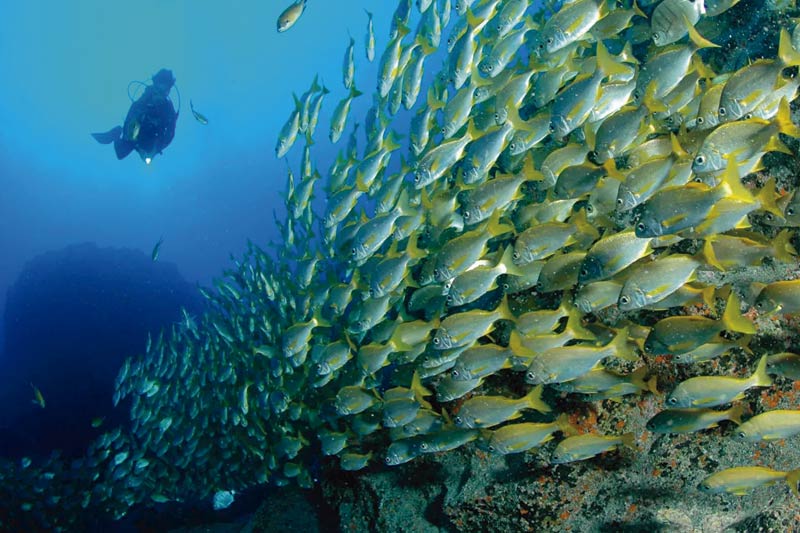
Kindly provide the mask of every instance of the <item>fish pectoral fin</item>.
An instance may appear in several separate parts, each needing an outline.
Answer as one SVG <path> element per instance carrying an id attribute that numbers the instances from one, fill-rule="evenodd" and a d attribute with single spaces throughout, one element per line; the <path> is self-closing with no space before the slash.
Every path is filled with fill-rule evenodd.
<path id="1" fill-rule="evenodd" d="M 666 219 L 662 221 L 662 227 L 670 227 L 685 219 L 687 215 L 684 213 L 679 213 L 672 217 Z"/>
<path id="2" fill-rule="evenodd" d="M 708 397 L 704 398 L 700 398 L 696 399 L 693 403 L 693 407 L 697 407 L 705 405 L 709 403 L 711 403 L 715 402 L 719 399 L 715 397 Z"/>
<path id="3" fill-rule="evenodd" d="M 98 133 L 92 133 L 91 136 L 98 142 L 102 144 L 109 144 L 117 140 L 121 137 L 122 132 L 122 128 L 119 126 L 117 126 L 106 132 Z"/>

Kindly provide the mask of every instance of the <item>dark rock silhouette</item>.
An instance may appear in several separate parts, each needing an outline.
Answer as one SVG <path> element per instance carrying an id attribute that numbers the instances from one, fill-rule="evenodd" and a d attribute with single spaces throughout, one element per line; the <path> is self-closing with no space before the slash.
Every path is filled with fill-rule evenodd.
<path id="1" fill-rule="evenodd" d="M 143 352 L 148 332 L 156 339 L 160 330 L 180 320 L 182 306 L 194 317 L 202 312 L 203 302 L 196 288 L 183 279 L 173 263 L 154 262 L 144 252 L 129 249 L 99 248 L 94 243 L 84 243 L 45 253 L 28 262 L 17 280 L 8 291 L 5 315 L 5 350 L 0 372 L 0 456 L 13 457 L 48 454 L 52 449 L 62 449 L 67 456 L 80 455 L 95 436 L 127 418 L 127 407 L 112 407 L 113 383 L 122 362 L 128 356 Z M 34 393 L 31 384 L 40 388 L 46 402 L 45 409 L 33 404 Z M 102 426 L 93 429 L 91 422 L 95 417 L 106 417 Z"/>

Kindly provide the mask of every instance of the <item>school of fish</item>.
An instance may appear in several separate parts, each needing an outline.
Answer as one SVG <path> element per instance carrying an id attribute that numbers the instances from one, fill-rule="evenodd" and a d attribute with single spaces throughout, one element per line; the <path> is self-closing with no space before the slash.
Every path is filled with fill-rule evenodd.
<path id="1" fill-rule="evenodd" d="M 130 408 L 131 426 L 106 432 L 75 465 L 60 467 L 56 457 L 42 465 L 3 465 L 0 478 L 18 483 L 25 512 L 38 512 L 53 528 L 68 527 L 68 509 L 124 515 L 134 503 L 192 499 L 264 483 L 313 485 L 323 456 L 352 471 L 376 464 L 392 466 L 472 443 L 498 455 L 525 452 L 555 440 L 551 464 L 584 460 L 623 446 L 637 449 L 634 433 L 582 433 L 559 407 L 565 394 L 588 403 L 642 394 L 655 395 L 664 406 L 646 425 L 654 433 L 690 433 L 732 422 L 731 437 L 753 442 L 798 438 L 800 410 L 762 410 L 747 399 L 750 389 L 787 387 L 800 378 L 800 355 L 749 351 L 747 344 L 760 335 L 752 317 L 800 313 L 800 279 L 782 279 L 749 288 L 700 283 L 698 273 L 742 270 L 766 262 L 797 264 L 795 229 L 800 225 L 800 197 L 763 174 L 762 158 L 771 151 L 793 154 L 800 131 L 790 115 L 800 81 L 800 31 L 790 20 L 772 35 L 775 53 L 729 72 L 715 71 L 705 55 L 718 45 L 701 32 L 738 0 L 568 0 L 544 7 L 530 0 L 400 0 L 383 51 L 376 51 L 372 15 L 367 12 L 363 45 L 351 37 L 344 52 L 341 97 L 331 113 L 329 140 L 340 145 L 339 155 L 325 171 L 311 157 L 322 106 L 334 93 L 317 79 L 296 100 L 274 149 L 281 159 L 301 141 L 300 169 L 288 171 L 285 219 L 275 218 L 283 237 L 273 254 L 252 245 L 206 296 L 211 310 L 200 318 L 189 317 L 147 344 L 146 354 L 126 361 L 118 376 L 114 401 Z M 797 495 L 800 470 L 777 471 L 762 465 L 732 464 L 706 478 L 695 490 L 742 495 L 761 485 L 786 482 Z M 742 353 L 751 364 L 737 375 L 694 375 L 664 390 L 649 366 L 654 357 L 668 355 L 673 365 L 690 365 Z M 379 61 L 372 107 L 359 124 L 350 115 L 351 104 L 367 87 L 355 88 L 357 47 L 368 61 Z M 35 494 L 55 478 L 60 486 L 45 502 Z M 278 30 L 294 23 L 306 2 L 299 2 Z M 751 217 L 770 222 L 751 229 Z"/>

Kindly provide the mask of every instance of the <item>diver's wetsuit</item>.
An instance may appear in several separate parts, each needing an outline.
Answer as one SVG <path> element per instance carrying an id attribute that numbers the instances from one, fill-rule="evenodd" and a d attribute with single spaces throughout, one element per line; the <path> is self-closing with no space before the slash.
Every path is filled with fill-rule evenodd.
<path id="1" fill-rule="evenodd" d="M 103 144 L 113 143 L 118 159 L 124 159 L 131 151 L 136 150 L 142 159 L 149 163 L 155 155 L 161 153 L 171 142 L 175 133 L 175 127 L 178 115 L 173 106 L 169 96 L 175 81 L 171 71 L 163 68 L 152 78 L 153 84 L 146 87 L 142 96 L 132 103 L 123 126 L 118 126 L 107 132 L 91 134 L 97 141 Z"/>
<path id="2" fill-rule="evenodd" d="M 143 95 L 131 105 L 125 120 L 126 129 L 123 135 L 124 139 L 133 141 L 136 150 L 141 154 L 154 155 L 161 152 L 172 141 L 175 132 L 176 114 L 172 103 L 166 95 L 154 85 L 146 87 Z M 137 122 L 140 129 L 134 139 L 133 135 L 133 126 Z"/>

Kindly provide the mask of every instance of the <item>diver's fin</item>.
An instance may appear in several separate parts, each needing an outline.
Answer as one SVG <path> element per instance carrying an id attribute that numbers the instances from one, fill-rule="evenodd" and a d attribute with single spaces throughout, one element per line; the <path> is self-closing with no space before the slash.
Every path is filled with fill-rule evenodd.
<path id="1" fill-rule="evenodd" d="M 114 146 L 117 158 L 121 160 L 127 156 L 135 148 L 135 143 L 119 138 L 114 141 Z"/>
<path id="2" fill-rule="evenodd" d="M 116 126 L 107 132 L 101 133 L 91 133 L 92 137 L 100 143 L 103 144 L 109 144 L 115 141 L 121 137 L 122 131 L 122 126 Z"/>

